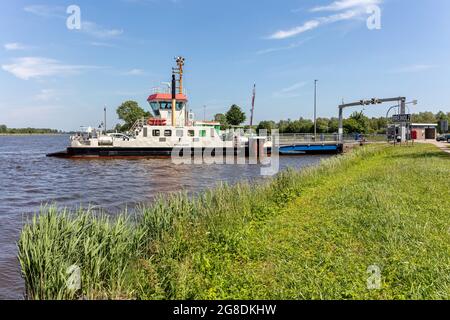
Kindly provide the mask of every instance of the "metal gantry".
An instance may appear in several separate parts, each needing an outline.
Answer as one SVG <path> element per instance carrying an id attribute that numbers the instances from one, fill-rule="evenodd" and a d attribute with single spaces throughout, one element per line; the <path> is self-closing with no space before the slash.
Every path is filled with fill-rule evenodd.
<path id="1" fill-rule="evenodd" d="M 375 105 L 390 102 L 397 102 L 400 107 L 400 114 L 406 114 L 406 97 L 396 97 L 394 98 L 389 98 L 381 99 L 373 98 L 369 100 L 361 100 L 357 102 L 339 105 L 339 129 L 338 133 L 340 138 L 340 140 L 344 133 L 343 128 L 343 110 L 346 108 L 361 106 Z M 407 128 L 406 123 L 402 123 L 400 127 L 400 131 L 401 141 L 405 142 L 407 138 L 406 129 Z"/>

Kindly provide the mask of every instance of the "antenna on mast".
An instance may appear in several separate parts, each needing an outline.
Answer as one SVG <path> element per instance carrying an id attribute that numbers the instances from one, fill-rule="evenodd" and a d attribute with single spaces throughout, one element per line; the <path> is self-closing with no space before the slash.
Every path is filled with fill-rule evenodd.
<path id="1" fill-rule="evenodd" d="M 185 58 L 178 56 L 179 57 L 175 57 L 175 59 L 177 64 L 177 68 L 172 68 L 172 83 L 171 87 L 172 95 L 172 126 L 176 126 L 176 108 L 177 88 L 176 83 L 177 81 L 176 76 L 178 73 L 179 77 L 178 81 L 179 83 L 179 92 L 182 96 L 183 92 L 183 67 L 185 62 Z"/>
<path id="2" fill-rule="evenodd" d="M 253 90 L 252 105 L 251 113 L 250 126 L 251 127 L 253 126 L 254 110 L 255 106 L 256 90 L 256 84 L 255 82 Z"/>
<path id="3" fill-rule="evenodd" d="M 180 56 L 176 57 L 175 58 L 177 64 L 177 68 L 173 68 L 173 73 L 179 75 L 179 80 L 178 78 L 179 84 L 179 93 L 182 94 L 183 94 L 183 76 L 184 70 L 185 58 Z"/>

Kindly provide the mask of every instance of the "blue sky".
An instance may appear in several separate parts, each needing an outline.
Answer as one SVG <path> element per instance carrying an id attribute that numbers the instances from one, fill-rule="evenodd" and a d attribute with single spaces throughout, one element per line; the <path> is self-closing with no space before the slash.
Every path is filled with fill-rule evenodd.
<path id="1" fill-rule="evenodd" d="M 112 125 L 118 122 L 114 110 L 123 100 L 134 99 L 147 109 L 146 99 L 152 88 L 169 79 L 174 55 L 186 56 L 186 83 L 191 107 L 199 118 L 203 118 L 203 105 L 207 106 L 207 117 L 226 110 L 232 103 L 236 103 L 249 113 L 253 83 L 257 83 L 256 120 L 311 118 L 313 113 L 313 93 L 314 79 L 319 79 L 318 116 L 337 116 L 337 103 L 375 97 L 406 96 L 420 101 L 413 111 L 450 111 L 450 0 L 285 0 L 230 0 L 108 0 L 34 1 L 17 0 L 0 2 L 0 122 L 12 127 L 49 127 L 73 131 L 83 125 L 99 125 L 103 116 L 103 105 L 109 107 L 108 122 Z M 66 26 L 68 5 L 78 5 L 81 10 L 82 30 L 69 30 Z M 374 5 L 381 9 L 381 30 L 367 29 L 367 7 Z M 388 106 L 377 106 L 364 111 L 369 115 L 379 116 L 384 115 Z"/>

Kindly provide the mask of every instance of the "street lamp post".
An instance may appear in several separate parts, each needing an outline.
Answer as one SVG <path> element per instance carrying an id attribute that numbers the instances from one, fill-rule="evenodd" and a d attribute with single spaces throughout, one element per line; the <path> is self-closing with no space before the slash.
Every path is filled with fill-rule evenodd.
<path id="1" fill-rule="evenodd" d="M 107 111 L 106 104 L 104 107 L 104 131 L 106 136 L 107 134 L 107 125 L 106 121 L 107 115 L 106 116 Z"/>
<path id="2" fill-rule="evenodd" d="M 386 115 L 386 120 L 389 121 L 389 114 L 392 109 L 396 108 L 400 109 L 398 111 L 399 114 L 405 114 L 406 112 L 406 108 L 408 108 L 408 112 L 412 113 L 411 112 L 410 108 L 407 106 L 413 104 L 414 106 L 418 104 L 418 100 L 413 100 L 409 102 L 407 102 L 399 101 L 398 105 L 395 105 L 389 108 Z M 400 133 L 402 136 L 402 141 L 406 140 L 407 131 L 406 126 L 405 127 L 403 123 L 400 127 L 401 131 Z M 389 128 L 389 124 L 386 131 L 388 136 Z"/>
<path id="3" fill-rule="evenodd" d="M 314 80 L 314 140 L 316 139 L 317 133 L 317 84 L 318 80 Z"/>

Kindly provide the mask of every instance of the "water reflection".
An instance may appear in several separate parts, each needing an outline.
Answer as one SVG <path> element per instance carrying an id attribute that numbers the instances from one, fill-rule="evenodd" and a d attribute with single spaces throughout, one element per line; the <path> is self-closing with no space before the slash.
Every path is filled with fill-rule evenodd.
<path id="1" fill-rule="evenodd" d="M 128 160 L 119 159 L 77 160 L 46 158 L 45 154 L 65 149 L 68 142 L 68 136 L 35 136 L 5 137 L 0 136 L 0 299 L 13 298 L 22 298 L 23 286 L 16 257 L 17 250 L 16 244 L 24 216 L 28 216 L 37 212 L 42 204 L 55 203 L 62 207 L 73 208 L 90 204 L 114 213 L 121 211 L 126 207 L 132 208 L 139 203 L 150 203 L 158 193 L 185 191 L 192 194 L 214 186 L 221 181 L 232 183 L 245 179 L 250 180 L 264 179 L 260 174 L 260 166 L 248 165 L 173 165 L 169 159 L 150 159 Z M 323 158 L 329 156 L 303 156 L 301 157 L 281 157 L 280 162 L 281 169 L 288 167 L 300 168 L 316 164 Z"/>

